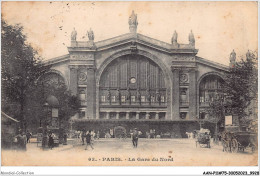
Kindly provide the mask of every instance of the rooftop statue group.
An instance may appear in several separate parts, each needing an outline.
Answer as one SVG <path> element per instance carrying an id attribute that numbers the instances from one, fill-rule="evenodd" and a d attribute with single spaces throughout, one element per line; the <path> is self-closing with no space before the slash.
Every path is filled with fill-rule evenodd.
<path id="1" fill-rule="evenodd" d="M 133 10 L 132 13 L 129 18 L 128 22 L 130 31 L 132 33 L 136 33 L 138 22 L 137 18 L 137 14 L 133 13 L 135 12 Z M 188 38 L 189 40 L 189 45 L 194 46 L 195 46 L 195 39 L 192 31 L 191 31 Z M 174 31 L 171 42 L 174 45 L 178 45 L 177 38 L 178 40 L 178 33 L 175 31 Z M 93 42 L 94 40 L 94 33 L 92 29 L 90 28 L 89 32 L 88 30 L 87 33 L 88 39 Z M 76 41 L 77 39 L 77 32 L 74 27 L 74 29 L 71 33 L 71 41 Z"/>
<path id="2" fill-rule="evenodd" d="M 87 34 L 89 41 L 94 41 L 94 33 L 92 29 L 90 28 L 89 32 L 88 30 L 87 33 Z M 77 39 L 77 31 L 75 29 L 75 27 L 71 33 L 71 41 L 76 41 Z"/>

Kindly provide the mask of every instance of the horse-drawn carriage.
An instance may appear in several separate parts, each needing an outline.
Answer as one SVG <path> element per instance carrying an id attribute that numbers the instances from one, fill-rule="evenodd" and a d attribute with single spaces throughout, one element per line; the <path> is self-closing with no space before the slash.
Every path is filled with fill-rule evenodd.
<path id="1" fill-rule="evenodd" d="M 235 153 L 239 151 L 243 151 L 247 148 L 251 148 L 251 151 L 254 152 L 257 146 L 257 134 L 253 132 L 243 131 L 239 131 L 237 128 L 232 128 L 235 129 L 237 130 L 230 130 L 231 128 L 228 130 L 227 129 L 222 133 L 221 138 L 221 139 L 223 147 L 223 153 L 224 151 L 229 152 L 233 152 Z"/>
<path id="2" fill-rule="evenodd" d="M 210 148 L 210 131 L 206 129 L 202 129 L 198 131 L 197 130 L 196 144 L 196 148 L 199 144 L 200 147 L 202 147 Z"/>

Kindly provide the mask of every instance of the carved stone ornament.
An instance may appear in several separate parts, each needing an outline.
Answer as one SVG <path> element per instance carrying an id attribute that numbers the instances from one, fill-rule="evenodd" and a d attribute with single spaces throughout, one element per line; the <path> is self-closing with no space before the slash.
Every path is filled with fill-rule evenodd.
<path id="1" fill-rule="evenodd" d="M 87 79 L 87 75 L 85 73 L 81 72 L 80 74 L 79 72 L 79 81 L 85 81 Z"/>
<path id="2" fill-rule="evenodd" d="M 188 77 L 187 74 L 180 74 L 180 82 L 182 83 L 186 83 L 188 81 Z"/>
<path id="3" fill-rule="evenodd" d="M 187 56 L 189 57 L 182 56 L 178 56 L 173 58 L 174 61 L 172 61 L 173 65 L 175 61 L 194 61 L 195 59 L 195 57 L 193 57 Z"/>

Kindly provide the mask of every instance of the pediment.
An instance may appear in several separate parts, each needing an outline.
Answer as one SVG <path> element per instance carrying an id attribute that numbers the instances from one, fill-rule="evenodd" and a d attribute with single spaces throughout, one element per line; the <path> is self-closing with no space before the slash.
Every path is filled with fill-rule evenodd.
<path id="1" fill-rule="evenodd" d="M 69 52 L 78 51 L 101 51 L 116 47 L 117 47 L 128 44 L 133 44 L 142 45 L 166 52 L 170 54 L 173 53 L 190 53 L 197 54 L 198 51 L 199 50 L 195 49 L 194 45 L 186 44 L 182 44 L 176 43 L 172 44 L 161 41 L 138 33 L 129 33 L 122 35 L 108 39 L 96 42 L 90 41 L 71 41 L 71 45 L 72 46 L 68 47 Z"/>

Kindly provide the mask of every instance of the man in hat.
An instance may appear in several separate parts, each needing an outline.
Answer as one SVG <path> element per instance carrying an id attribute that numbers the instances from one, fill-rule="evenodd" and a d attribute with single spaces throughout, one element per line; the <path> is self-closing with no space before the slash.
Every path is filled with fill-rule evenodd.
<path id="1" fill-rule="evenodd" d="M 93 148 L 94 150 L 93 145 L 91 141 L 92 135 L 91 136 L 91 131 L 90 129 L 86 136 L 86 146 L 85 150 L 89 149 L 88 148 L 89 145 L 92 149 L 93 151 Z"/>
<path id="2" fill-rule="evenodd" d="M 136 149 L 138 144 L 138 139 L 139 135 L 136 127 L 133 132 L 132 139 L 133 145 Z"/>

